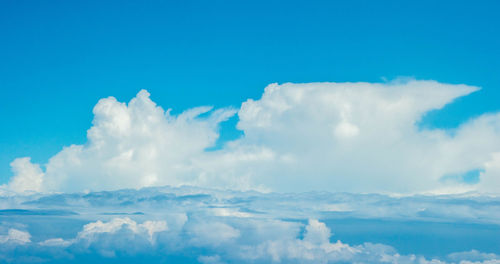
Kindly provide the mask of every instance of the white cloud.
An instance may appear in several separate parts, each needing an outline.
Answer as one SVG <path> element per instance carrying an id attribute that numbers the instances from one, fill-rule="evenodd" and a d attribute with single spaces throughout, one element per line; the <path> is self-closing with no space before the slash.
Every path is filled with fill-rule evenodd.
<path id="1" fill-rule="evenodd" d="M 38 243 L 42 246 L 55 247 L 65 247 L 69 246 L 74 242 L 72 241 L 67 241 L 61 238 L 51 238 Z"/>
<path id="2" fill-rule="evenodd" d="M 193 262 L 208 263 L 378 263 L 451 264 L 494 263 L 499 261 L 498 251 L 491 252 L 491 241 L 495 242 L 499 220 L 499 197 L 477 195 L 415 196 L 393 197 L 377 194 L 359 194 L 314 192 L 289 194 L 227 191 L 190 187 L 155 187 L 142 189 L 83 193 L 0 197 L 11 202 L 8 208 L 31 208 L 22 210 L 2 210 L 0 230 L 0 262 L 31 263 L 35 260 L 42 262 L 66 262 L 79 263 L 94 259 L 104 263 L 110 257 L 119 262 L 147 261 L 157 263 L 189 263 Z M 425 250 L 427 241 L 448 243 L 439 254 Z M 403 244 L 394 240 L 392 245 L 378 244 L 380 240 L 395 236 L 408 237 Z M 465 248 L 471 251 L 448 254 L 444 251 Z M 406 252 L 420 252 L 416 254 L 398 252 L 397 248 L 404 248 Z M 22 230 L 36 230 L 32 235 Z M 75 214 L 61 214 L 70 210 Z M 441 231 L 433 234 L 437 227 Z M 388 233 L 380 238 L 381 232 Z M 362 243 L 368 240 L 373 243 Z"/>
<path id="3" fill-rule="evenodd" d="M 339 241 L 335 243 L 331 243 L 330 240 L 331 233 L 329 228 L 327 228 L 325 224 L 314 219 L 310 219 L 308 224 L 305 228 L 305 233 L 303 239 L 284 240 L 284 239 L 265 242 L 266 251 L 274 262 L 287 262 L 286 259 L 290 260 L 297 259 L 302 263 L 326 263 L 330 261 L 347 261 L 353 258 L 355 254 L 362 252 L 362 250 L 352 247 Z"/>
<path id="4" fill-rule="evenodd" d="M 14 174 L 9 183 L 6 185 L 0 186 L 8 190 L 20 193 L 27 192 L 37 192 L 41 190 L 44 174 L 41 169 L 39 165 L 31 163 L 31 160 L 30 157 L 18 158 L 11 162 L 10 165 Z"/>
<path id="5" fill-rule="evenodd" d="M 412 193 L 417 192 L 460 192 L 474 190 L 500 192 L 498 162 L 495 153 L 500 153 L 500 114 L 487 114 L 471 120 L 451 131 L 419 128 L 417 124 L 427 112 L 441 108 L 456 98 L 472 93 L 479 88 L 473 86 L 444 84 L 433 81 L 418 81 L 410 80 L 387 83 L 318 83 L 269 85 L 260 99 L 244 101 L 238 112 L 239 121 L 237 127 L 244 132 L 244 137 L 228 143 L 220 150 L 210 151 L 205 150 L 214 145 L 219 135 L 217 126 L 236 112 L 232 109 L 211 110 L 210 106 L 190 109 L 176 116 L 164 110 L 151 101 L 147 92 L 143 90 L 127 104 L 119 102 L 113 97 L 100 100 L 94 109 L 93 125 L 88 131 L 86 144 L 66 147 L 48 161 L 43 172 L 27 159 L 22 159 L 22 167 L 15 163 L 12 167 L 30 168 L 30 172 L 17 172 L 9 186 L 14 190 L 73 191 L 114 189 L 166 185 L 191 185 L 212 187 L 285 191 L 324 190 L 336 191 Z M 478 184 L 463 182 L 459 176 L 453 181 L 442 179 L 449 175 L 462 175 L 472 170 L 482 171 Z"/>
<path id="6" fill-rule="evenodd" d="M 393 248 L 388 245 L 367 243 L 352 246 L 338 240 L 334 243 L 330 242 L 331 236 L 331 231 L 325 224 L 314 219 L 310 219 L 308 223 L 305 227 L 305 233 L 303 239 L 297 238 L 298 234 L 293 232 L 293 228 L 288 231 L 295 235 L 281 237 L 272 239 L 263 235 L 260 243 L 249 246 L 238 246 L 228 249 L 232 254 L 229 254 L 228 258 L 236 262 L 244 260 L 250 263 L 359 263 L 436 263 L 446 263 L 436 259 L 426 260 L 423 256 L 418 257 L 414 255 L 401 255 Z"/>
<path id="7" fill-rule="evenodd" d="M 497 255 L 492 253 L 486 253 L 480 252 L 476 250 L 470 250 L 472 251 L 460 252 L 456 252 L 448 255 L 448 259 L 458 262 L 462 264 L 469 263 L 500 263 L 500 256 Z M 463 260 L 465 259 L 466 261 Z"/>
<path id="8" fill-rule="evenodd" d="M 129 218 L 125 217 L 126 218 L 113 218 L 110 222 L 105 222 L 99 221 L 87 224 L 84 226 L 82 231 L 78 233 L 77 240 L 84 240 L 91 243 L 95 241 L 97 236 L 98 237 L 103 234 L 114 234 L 120 231 L 125 230 L 131 231 L 132 233 L 146 237 L 152 244 L 155 242 L 154 237 L 155 233 L 164 231 L 168 230 L 167 222 L 163 221 L 146 221 L 142 224 L 138 224 L 134 221 Z"/>
<path id="9" fill-rule="evenodd" d="M 266 147 L 272 151 L 276 157 L 286 156 L 294 162 L 275 162 L 269 166 L 257 168 L 258 182 L 265 182 L 273 189 L 300 191 L 304 189 L 324 189 L 342 191 L 361 191 L 416 192 L 445 187 L 439 179 L 449 173 L 460 173 L 483 166 L 492 151 L 500 149 L 499 132 L 492 124 L 500 123 L 500 117 L 491 117 L 489 122 L 481 122 L 482 117 L 462 125 L 454 136 L 442 130 L 421 130 L 416 123 L 429 111 L 441 108 L 458 97 L 466 95 L 478 89 L 471 86 L 442 84 L 432 81 L 410 81 L 381 84 L 365 83 L 324 83 L 269 85 L 260 100 L 249 100 L 243 104 L 238 114 L 240 119 L 238 127 L 245 132 L 245 137 L 238 144 Z"/>
<path id="10" fill-rule="evenodd" d="M 191 241 L 194 245 L 205 246 L 218 246 L 223 243 L 226 243 L 232 241 L 240 236 L 240 232 L 236 229 L 229 225 L 221 222 L 200 222 L 191 226 L 187 231 L 193 236 Z"/>
<path id="11" fill-rule="evenodd" d="M 227 208 L 215 208 L 213 209 L 214 215 L 219 216 L 234 217 L 238 217 L 245 218 L 252 217 L 252 214 L 243 212 L 240 212 L 236 210 L 232 210 Z"/>
<path id="12" fill-rule="evenodd" d="M 19 244 L 26 244 L 31 242 L 31 235 L 27 232 L 12 228 L 11 227 L 6 235 L 0 235 L 0 244 L 6 243 Z"/>
<path id="13" fill-rule="evenodd" d="M 96 247 L 103 254 L 109 254 L 114 255 L 114 250 L 120 249 L 131 250 L 138 250 L 140 245 L 137 243 L 141 238 L 149 242 L 152 247 L 156 244 L 156 233 L 168 231 L 168 226 L 166 221 L 145 221 L 141 224 L 137 224 L 137 222 L 127 217 L 123 218 L 116 217 L 107 222 L 100 221 L 92 222 L 84 225 L 82 231 L 79 232 L 75 238 L 67 240 L 60 238 L 52 238 L 37 243 L 41 246 L 48 247 L 68 247 L 74 245 L 85 248 Z M 30 242 L 28 237 L 28 242 Z"/>
<path id="14" fill-rule="evenodd" d="M 326 225 L 314 219 L 309 219 L 309 223 L 306 227 L 304 238 L 304 241 L 306 241 L 313 244 L 318 244 L 320 245 L 329 243 L 329 239 L 331 235 L 330 229 L 326 227 Z"/>
<path id="15" fill-rule="evenodd" d="M 500 152 L 495 152 L 491 154 L 491 159 L 484 163 L 484 171 L 480 173 L 480 181 L 481 189 L 486 190 L 492 192 L 497 192 L 500 185 Z"/>
<path id="16" fill-rule="evenodd" d="M 330 263 L 385 263 L 442 264 L 450 263 L 471 264 L 490 264 L 499 262 L 498 255 L 489 253 L 484 253 L 474 250 L 467 252 L 458 252 L 447 255 L 446 260 L 434 259 L 429 260 L 422 256 L 412 255 L 401 255 L 393 248 L 387 245 L 367 243 L 356 245 L 351 245 L 338 241 L 331 243 L 331 231 L 324 223 L 311 218 L 306 226 L 303 238 L 298 238 L 300 232 L 285 222 L 279 222 L 287 233 L 283 236 L 274 236 L 267 233 L 260 233 L 257 240 L 234 240 L 239 234 L 238 230 L 226 224 L 210 221 L 200 222 L 195 220 L 194 225 L 203 225 L 200 232 L 187 232 L 187 239 L 174 241 L 181 245 L 180 250 L 186 254 L 192 254 L 194 248 L 203 248 L 202 252 L 212 253 L 210 255 L 193 255 L 199 263 Z M 46 240 L 38 243 L 42 248 L 31 248 L 32 252 L 45 256 L 49 252 L 57 252 L 59 259 L 75 258 L 73 254 L 93 254 L 87 249 L 92 249 L 100 256 L 106 258 L 122 258 L 125 262 L 127 256 L 133 257 L 139 254 L 143 257 L 158 254 L 154 252 L 162 248 L 145 247 L 139 239 L 124 236 L 123 229 L 139 234 L 140 225 L 127 218 L 115 218 L 107 222 L 99 221 L 85 225 L 83 229 L 75 238 L 68 241 L 59 238 Z M 17 241 L 17 245 L 29 246 L 31 242 L 27 233 L 17 230 L 8 232 L 11 239 Z M 251 232 L 257 231 L 266 222 L 257 221 L 246 223 Z M 165 228 L 159 228 L 158 232 L 165 231 Z M 8 249 L 16 253 L 15 248 Z M 54 251 L 58 248 L 63 252 Z M 231 241 L 220 246 L 222 242 L 227 242 Z M 231 233 L 238 235 L 226 235 Z M 218 234 L 223 238 L 217 238 Z M 81 243 L 86 241 L 91 243 Z"/>
<path id="17" fill-rule="evenodd" d="M 95 190 L 127 188 L 134 188 L 155 185 L 175 185 L 196 182 L 197 172 L 193 167 L 194 160 L 204 153 L 205 149 L 214 145 L 218 137 L 218 124 L 233 115 L 235 111 L 231 109 L 222 109 L 211 111 L 211 107 L 201 107 L 188 110 L 177 116 L 170 115 L 170 111 L 165 111 L 150 100 L 149 95 L 146 91 L 142 90 L 127 104 L 118 102 L 112 97 L 100 100 L 93 110 L 94 114 L 93 126 L 89 129 L 87 134 L 88 142 L 84 145 L 72 145 L 65 148 L 51 159 L 46 166 L 46 174 L 44 184 L 44 190 L 52 190 L 79 191 L 87 189 Z M 207 118 L 198 118 L 199 114 L 210 112 Z"/>

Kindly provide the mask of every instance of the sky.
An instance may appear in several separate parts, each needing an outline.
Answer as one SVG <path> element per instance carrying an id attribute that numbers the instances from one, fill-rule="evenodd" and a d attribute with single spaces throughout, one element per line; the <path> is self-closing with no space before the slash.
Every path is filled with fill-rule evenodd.
<path id="1" fill-rule="evenodd" d="M 465 1 L 420 1 L 416 2 L 386 1 L 240 1 L 151 1 L 147 3 L 112 1 L 52 1 L 48 3 L 29 1 L 2 1 L 0 8 L 0 86 L 2 93 L 0 143 L 0 183 L 6 183 L 12 175 L 9 164 L 17 157 L 31 156 L 34 162 L 44 164 L 64 146 L 86 143 L 86 130 L 91 127 L 92 109 L 99 99 L 112 96 L 126 103 L 142 89 L 147 89 L 157 104 L 176 113 L 201 105 L 211 105 L 217 108 L 231 106 L 238 108 L 249 98 L 258 99 L 269 83 L 346 82 L 378 82 L 403 77 L 482 87 L 480 91 L 458 99 L 441 110 L 428 112 L 419 122 L 419 126 L 434 128 L 454 128 L 465 121 L 484 113 L 498 110 L 500 55 L 499 21 L 497 17 L 498 3 L 494 1 L 478 1 L 473 4 Z M 235 128 L 237 117 L 222 123 L 220 145 L 243 134 Z"/>
<path id="2" fill-rule="evenodd" d="M 0 2 L 0 263 L 190 263 L 211 264 L 234 263 L 321 263 L 500 264 L 500 186 L 500 3 L 496 1 L 259 1 L 4 1 Z"/>

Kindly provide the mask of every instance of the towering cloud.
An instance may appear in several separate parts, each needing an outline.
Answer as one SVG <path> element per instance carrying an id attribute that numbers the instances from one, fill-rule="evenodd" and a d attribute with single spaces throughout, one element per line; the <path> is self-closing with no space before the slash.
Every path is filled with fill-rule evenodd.
<path id="1" fill-rule="evenodd" d="M 238 111 L 228 108 L 213 110 L 209 106 L 190 109 L 176 116 L 158 106 L 150 100 L 148 92 L 142 90 L 127 104 L 119 102 L 113 97 L 100 100 L 94 109 L 93 126 L 87 131 L 87 144 L 68 146 L 49 160 L 43 170 L 25 158 L 12 162 L 15 175 L 5 188 L 13 190 L 72 191 L 129 188 L 157 185 L 192 185 L 212 187 L 285 191 L 300 191 L 314 189 L 324 189 L 333 191 L 394 192 L 457 192 L 471 190 L 499 192 L 500 165 L 500 114 L 485 114 L 467 122 L 452 130 L 419 128 L 418 123 L 427 112 L 440 109 L 455 99 L 479 90 L 474 86 L 444 84 L 433 81 L 406 80 L 387 83 L 320 83 L 269 85 L 259 100 L 246 100 Z M 237 113 L 239 118 L 237 128 L 245 132 L 241 138 L 226 143 L 223 148 L 215 151 L 206 150 L 217 142 L 220 123 Z"/>
<path id="2" fill-rule="evenodd" d="M 458 97 L 466 95 L 479 89 L 471 86 L 442 84 L 432 81 L 397 82 L 379 84 L 367 83 L 348 83 L 272 84 L 267 87 L 261 99 L 248 101 L 242 104 L 239 114 L 240 121 L 237 126 L 245 132 L 245 137 L 239 143 L 243 145 L 261 146 L 272 150 L 277 159 L 271 166 L 265 167 L 257 173 L 264 181 L 270 175 L 281 178 L 271 188 L 277 188 L 280 184 L 293 182 L 292 190 L 329 188 L 340 191 L 393 191 L 402 192 L 425 191 L 452 187 L 457 191 L 474 188 L 462 177 L 472 171 L 484 170 L 500 147 L 500 115 L 485 115 L 464 124 L 452 131 L 419 128 L 417 124 L 427 112 L 441 108 Z M 491 174 L 488 178 L 499 177 Z"/>
<path id="3" fill-rule="evenodd" d="M 46 178 L 44 184 L 44 190 L 80 191 L 86 189 L 111 189 L 169 184 L 174 185 L 189 183 L 197 177 L 192 164 L 200 155 L 204 155 L 204 150 L 214 145 L 218 137 L 218 124 L 233 115 L 236 110 L 228 109 L 222 109 L 211 111 L 211 107 L 201 107 L 188 110 L 177 116 L 172 116 L 169 110 L 165 111 L 150 100 L 148 91 L 142 90 L 127 104 L 118 102 L 112 97 L 100 100 L 93 110 L 94 114 L 93 126 L 87 132 L 88 142 L 84 145 L 72 145 L 63 149 L 60 153 L 51 158 L 46 167 Z M 210 112 L 209 117 L 197 118 L 202 114 Z"/>

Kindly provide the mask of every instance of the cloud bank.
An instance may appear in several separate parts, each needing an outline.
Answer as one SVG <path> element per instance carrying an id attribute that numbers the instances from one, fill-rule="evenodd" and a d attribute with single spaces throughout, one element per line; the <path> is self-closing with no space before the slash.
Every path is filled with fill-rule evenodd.
<path id="1" fill-rule="evenodd" d="M 499 250 L 497 246 L 500 201 L 499 197 L 457 195 L 394 197 L 379 195 L 314 192 L 294 194 L 225 191 L 190 187 L 175 188 L 167 187 L 151 187 L 139 190 L 126 190 L 69 194 L 6 196 L 0 197 L 0 206 L 5 209 L 0 210 L 0 263 L 7 263 L 137 263 L 389 263 L 442 264 L 447 263 L 476 264 L 500 263 Z"/>
<path id="2" fill-rule="evenodd" d="M 143 90 L 126 105 L 111 97 L 100 100 L 95 107 L 93 125 L 87 132 L 87 142 L 83 145 L 73 145 L 66 147 L 41 166 L 30 162 L 29 158 L 18 158 L 11 164 L 14 174 L 9 183 L 3 186 L 3 192 L 103 190 L 165 185 L 178 186 L 187 185 L 245 190 L 249 189 L 283 191 L 326 190 L 336 191 L 413 193 L 418 192 L 462 192 L 467 191 L 500 192 L 500 113 L 488 113 L 470 120 L 451 130 L 419 128 L 418 123 L 427 112 L 440 109 L 455 99 L 478 90 L 475 86 L 443 84 L 433 81 L 406 80 L 387 83 L 340 83 L 272 84 L 266 87 L 261 99 L 244 101 L 239 109 L 202 107 L 190 109 L 178 115 L 174 115 L 158 106 L 149 97 L 149 93 Z M 237 128 L 245 134 L 240 138 L 226 143 L 220 150 L 210 150 L 216 143 L 219 136 L 219 124 L 237 113 L 239 120 Z"/>

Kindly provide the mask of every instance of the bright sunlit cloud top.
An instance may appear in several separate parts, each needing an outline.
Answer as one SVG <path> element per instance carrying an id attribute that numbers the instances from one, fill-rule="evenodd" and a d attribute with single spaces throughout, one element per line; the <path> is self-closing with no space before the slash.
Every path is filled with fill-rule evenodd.
<path id="1" fill-rule="evenodd" d="M 113 97 L 101 99 L 93 109 L 94 118 L 85 144 L 66 146 L 45 164 L 32 164 L 29 158 L 18 158 L 11 163 L 14 174 L 9 183 L 1 187 L 6 192 L 103 190 L 168 185 L 177 186 L 186 185 L 247 190 L 297 191 L 318 190 L 361 192 L 387 192 L 400 193 L 433 192 L 442 193 L 471 191 L 500 192 L 500 114 L 487 113 L 472 119 L 451 130 L 420 128 L 417 124 L 427 112 L 441 108 L 455 99 L 478 90 L 475 86 L 445 84 L 434 81 L 398 80 L 389 83 L 336 83 L 272 84 L 266 87 L 261 99 L 244 101 L 239 109 L 203 107 L 192 108 L 176 115 L 155 104 L 147 91 L 142 90 L 128 103 L 119 102 Z M 239 120 L 236 127 L 244 133 L 241 138 L 228 142 L 220 149 L 211 149 L 219 138 L 219 125 L 237 113 Z"/>

